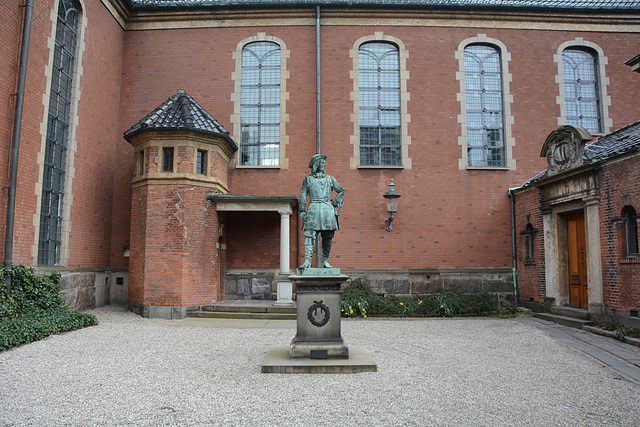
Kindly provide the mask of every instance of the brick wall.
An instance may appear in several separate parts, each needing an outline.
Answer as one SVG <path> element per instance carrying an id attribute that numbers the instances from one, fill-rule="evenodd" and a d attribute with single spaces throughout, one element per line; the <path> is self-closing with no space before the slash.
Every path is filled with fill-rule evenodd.
<path id="1" fill-rule="evenodd" d="M 640 49 L 635 33 L 582 31 L 377 25 L 324 25 L 322 31 L 322 151 L 329 156 L 327 168 L 346 190 L 345 203 L 332 253 L 332 264 L 343 269 L 502 269 L 512 267 L 509 200 L 505 189 L 517 186 L 547 167 L 538 153 L 547 134 L 557 126 L 557 65 L 552 58 L 561 43 L 580 37 L 601 47 L 607 58 L 608 94 L 612 101 L 608 111 L 615 129 L 636 120 L 640 111 L 636 98 L 640 82 L 623 62 Z M 86 25 L 83 56 L 72 195 L 69 267 L 128 268 L 123 248 L 149 226 L 131 226 L 131 216 L 151 206 L 152 198 L 140 188 L 132 198 L 133 149 L 121 134 L 182 87 L 229 130 L 234 105 L 231 99 L 235 62 L 232 57 L 238 42 L 262 32 L 282 39 L 291 55 L 287 60 L 288 121 L 287 125 L 289 169 L 233 169 L 226 180 L 226 163 L 214 153 L 210 166 L 214 176 L 224 176 L 232 193 L 256 195 L 298 194 L 310 158 L 315 152 L 315 26 L 233 27 L 124 31 L 99 0 L 83 0 Z M 411 169 L 350 169 L 353 106 L 350 50 L 358 38 L 380 32 L 400 39 L 407 49 L 407 81 Z M 503 43 L 511 57 L 509 65 L 512 104 L 515 170 L 459 170 L 460 145 L 458 60 L 454 56 L 461 40 L 484 34 Z M 35 1 L 23 121 L 16 212 L 14 263 L 33 264 L 32 251 L 35 233 L 37 167 L 45 109 L 46 79 L 54 0 Z M 5 18 L 0 47 L 6 66 L 0 70 L 0 168 L 7 176 L 22 16 L 18 2 L 1 2 L 0 10 Z M 229 212 L 226 240 L 229 268 L 249 265 L 278 268 L 277 244 L 268 249 L 261 239 L 276 236 L 279 218 L 266 220 L 268 232 L 261 233 L 256 245 L 242 245 L 268 214 L 243 219 L 252 226 L 243 230 Z M 392 177 L 402 197 L 392 233 L 385 232 L 384 194 Z M 301 262 L 302 243 L 296 214 L 291 226 L 292 268 Z M 635 264 L 620 262 L 613 282 L 619 292 L 632 279 Z M 536 246 L 536 264 L 518 268 L 539 284 L 543 268 L 541 247 Z M 625 312 L 636 302 L 621 302 L 614 292 L 604 296 L 611 308 Z M 521 297 L 539 301 L 544 294 L 523 288 Z M 211 215 L 202 195 L 197 215 Z M 603 236 L 611 251 L 619 250 L 619 241 Z M 207 256 L 190 247 L 189 252 L 206 265 Z M 192 295 L 180 294 L 180 298 L 198 300 L 199 290 Z M 198 290 L 209 286 L 187 277 Z M 133 291 L 134 300 L 148 298 Z M 132 248 L 131 259 L 141 255 Z M 524 223 L 518 218 L 517 231 Z"/>
<path id="2" fill-rule="evenodd" d="M 508 187 L 516 187 L 546 167 L 545 160 L 538 155 L 547 134 L 557 126 L 557 64 L 552 60 L 560 43 L 578 36 L 602 46 L 608 59 L 607 74 L 611 81 L 608 91 L 613 101 L 609 111 L 616 128 L 636 119 L 631 88 L 640 86 L 623 63 L 638 46 L 637 38 L 630 34 L 476 28 L 365 26 L 322 26 L 322 152 L 328 155 L 327 170 L 346 188 L 345 205 L 340 219 L 342 229 L 336 233 L 332 258 L 334 266 L 353 269 L 403 268 L 510 268 L 512 263 Z M 233 105 L 229 96 L 234 90 L 231 75 L 236 69 L 231 55 L 240 41 L 261 31 L 283 40 L 291 54 L 286 64 L 291 76 L 287 81 L 289 121 L 287 125 L 289 169 L 235 169 L 230 172 L 229 186 L 231 193 L 257 195 L 298 194 L 302 180 L 308 173 L 308 161 L 315 151 L 315 35 L 313 26 L 280 27 L 174 29 L 127 32 L 125 39 L 125 57 L 120 128 L 124 131 L 179 88 L 183 88 L 229 129 Z M 350 169 L 353 103 L 348 99 L 353 85 L 350 75 L 352 60 L 348 54 L 356 39 L 377 31 L 402 39 L 409 53 L 407 61 L 411 144 L 409 148 L 413 169 Z M 510 67 L 513 104 L 516 170 L 458 170 L 461 147 L 458 143 L 460 103 L 457 99 L 459 65 L 454 55 L 460 41 L 481 33 L 504 43 L 511 55 Z M 386 212 L 383 198 L 392 177 L 402 197 L 392 233 L 384 231 Z M 267 253 L 262 261 L 252 258 L 252 264 L 278 266 L 276 253 Z M 227 236 L 232 265 L 237 266 L 238 255 L 230 252 L 239 239 L 230 232 Z M 154 80 L 153 91 L 146 85 L 150 78 Z M 129 213 L 123 209 L 117 215 L 125 218 Z M 302 253 L 302 241 L 295 252 Z"/>
<path id="3" fill-rule="evenodd" d="M 129 291 L 129 302 L 139 306 L 196 306 L 210 304 L 218 298 L 217 280 L 219 272 L 218 251 L 216 247 L 219 224 L 214 204 L 206 200 L 207 189 L 203 187 L 170 184 L 164 185 L 155 185 L 138 186 L 133 190 L 134 202 L 132 206 L 132 240 Z"/>
<path id="4" fill-rule="evenodd" d="M 515 192 L 515 224 L 517 267 L 518 297 L 520 301 L 528 301 L 538 303 L 543 303 L 546 295 L 545 278 L 545 259 L 542 214 L 540 208 L 540 191 L 535 187 Z M 523 233 L 529 223 L 535 231 L 533 242 L 533 259 L 527 259 L 526 239 Z"/>
<path id="5" fill-rule="evenodd" d="M 109 252 L 111 248 L 112 223 L 111 219 L 114 171 L 116 160 L 115 146 L 119 139 L 117 118 L 119 109 L 121 65 L 124 32 L 99 0 L 83 0 L 84 14 L 87 20 L 87 28 L 84 35 L 85 48 L 81 64 L 79 115 L 76 138 L 78 147 L 74 160 L 75 173 L 72 191 L 73 204 L 70 217 L 71 223 L 69 267 L 110 267 Z M 49 58 L 48 38 L 53 36 L 51 15 L 55 2 L 51 0 L 34 2 L 20 147 L 13 260 L 14 264 L 33 265 L 32 250 L 35 235 L 34 216 L 36 209 L 36 183 L 39 179 L 38 155 L 42 138 L 40 131 L 45 112 L 43 98 L 46 94 L 46 81 Z M 16 88 L 23 17 L 23 9 L 18 1 L 7 1 L 0 5 L 4 22 L 11 25 L 3 25 L 0 47 L 5 66 L 0 70 L 0 94 L 3 106 L 0 110 L 1 163 L 0 170 L 5 171 L 3 176 L 8 177 L 8 151 L 10 147 L 14 97 Z M 1 209 L 2 226 L 3 231 L 5 209 Z M 125 229 L 121 227 L 117 232 L 122 234 Z M 6 191 L 1 196 L 5 201 Z M 9 178 L 4 178 L 4 186 Z"/>
<path id="6" fill-rule="evenodd" d="M 604 300 L 607 313 L 620 316 L 629 316 L 631 310 L 640 310 L 640 259 L 626 257 L 624 223 L 620 220 L 625 203 L 625 194 L 629 203 L 636 211 L 640 211 L 640 157 L 636 155 L 623 161 L 613 162 L 600 170 L 601 199 L 600 204 L 600 225 Z"/>

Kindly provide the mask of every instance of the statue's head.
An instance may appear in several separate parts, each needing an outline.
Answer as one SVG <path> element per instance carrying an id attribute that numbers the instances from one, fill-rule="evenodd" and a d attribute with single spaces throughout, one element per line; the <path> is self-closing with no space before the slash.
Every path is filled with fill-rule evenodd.
<path id="1" fill-rule="evenodd" d="M 320 160 L 326 160 L 327 156 L 322 154 L 315 154 L 311 159 L 309 163 L 309 168 L 313 170 L 311 171 L 315 171 L 314 165 Z"/>

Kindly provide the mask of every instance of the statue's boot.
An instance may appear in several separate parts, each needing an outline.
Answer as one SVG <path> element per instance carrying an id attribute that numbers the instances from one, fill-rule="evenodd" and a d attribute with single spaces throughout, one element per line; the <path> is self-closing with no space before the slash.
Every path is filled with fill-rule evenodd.
<path id="1" fill-rule="evenodd" d="M 315 243 L 315 239 L 311 238 L 305 238 L 305 260 L 303 264 L 298 267 L 299 269 L 303 270 L 308 268 L 312 266 L 311 265 L 313 253 Z"/>
<path id="2" fill-rule="evenodd" d="M 332 239 L 323 239 L 322 244 L 322 268 L 334 268 L 328 263 L 328 259 L 330 254 L 332 243 Z"/>

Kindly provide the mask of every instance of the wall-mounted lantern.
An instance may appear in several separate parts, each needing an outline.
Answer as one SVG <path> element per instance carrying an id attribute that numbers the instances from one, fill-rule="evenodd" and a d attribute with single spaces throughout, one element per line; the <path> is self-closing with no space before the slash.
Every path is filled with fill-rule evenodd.
<path id="1" fill-rule="evenodd" d="M 392 178 L 389 187 L 389 191 L 382 196 L 386 199 L 387 208 L 387 212 L 390 212 L 390 217 L 385 220 L 387 225 L 386 230 L 389 232 L 393 230 L 391 224 L 393 220 L 395 211 L 397 213 L 398 199 L 402 196 L 396 192 L 394 186 L 393 180 Z"/>

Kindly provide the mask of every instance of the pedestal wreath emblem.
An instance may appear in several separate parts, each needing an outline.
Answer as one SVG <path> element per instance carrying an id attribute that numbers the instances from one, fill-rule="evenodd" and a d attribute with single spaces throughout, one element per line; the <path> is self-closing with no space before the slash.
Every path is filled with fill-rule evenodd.
<path id="1" fill-rule="evenodd" d="M 311 305 L 308 310 L 308 319 L 314 326 L 321 327 L 327 324 L 330 318 L 330 311 L 328 307 L 323 303 L 323 299 L 319 301 L 314 301 L 314 304 Z"/>

